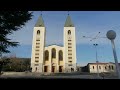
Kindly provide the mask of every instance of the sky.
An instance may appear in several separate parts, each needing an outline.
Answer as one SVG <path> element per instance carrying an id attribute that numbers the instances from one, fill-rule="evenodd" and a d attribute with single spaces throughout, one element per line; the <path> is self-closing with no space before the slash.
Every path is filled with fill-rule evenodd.
<path id="1" fill-rule="evenodd" d="M 111 41 L 106 38 L 102 38 L 105 37 L 108 30 L 113 30 L 115 31 L 117 35 L 115 41 L 114 39 L 115 43 L 118 60 L 120 62 L 120 19 L 120 11 L 69 11 L 69 13 L 73 23 L 74 23 L 76 30 L 76 47 L 77 59 L 77 63 L 82 66 L 87 65 L 87 63 L 95 63 L 96 61 L 96 50 L 94 45 L 92 44 L 98 43 L 97 50 L 98 55 L 97 55 L 99 63 L 100 62 L 114 62 L 113 52 L 112 50 Z M 20 45 L 20 46 L 13 48 L 12 47 L 8 49 L 12 52 L 9 54 L 5 54 L 8 55 L 12 55 L 16 54 L 17 57 L 27 58 L 31 58 L 32 42 L 33 34 L 33 30 L 34 26 L 37 21 L 38 17 L 41 15 L 41 11 L 31 11 L 33 12 L 33 16 L 31 20 L 26 23 L 27 24 L 20 29 L 22 30 L 17 31 L 10 35 L 8 37 L 14 41 L 18 41 Z M 68 11 L 42 11 L 42 15 L 46 29 L 46 46 L 52 44 L 63 45 L 63 30 L 64 26 L 68 13 Z M 96 36 L 97 34 L 98 38 L 91 41 L 90 40 Z M 89 37 L 91 38 L 83 38 L 83 36 Z M 100 32 L 99 34 L 97 33 Z"/>

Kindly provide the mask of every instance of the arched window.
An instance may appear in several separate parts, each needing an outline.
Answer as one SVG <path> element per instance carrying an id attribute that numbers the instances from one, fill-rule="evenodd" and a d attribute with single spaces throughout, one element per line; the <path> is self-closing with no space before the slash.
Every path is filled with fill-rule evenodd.
<path id="1" fill-rule="evenodd" d="M 45 60 L 49 60 L 49 53 L 47 49 L 45 52 Z"/>
<path id="2" fill-rule="evenodd" d="M 37 72 L 37 68 L 36 66 L 36 70 Z"/>
<path id="3" fill-rule="evenodd" d="M 101 66 L 99 66 L 99 69 L 101 69 Z"/>
<path id="4" fill-rule="evenodd" d="M 52 50 L 52 58 L 56 58 L 56 49 L 54 47 Z"/>
<path id="5" fill-rule="evenodd" d="M 59 52 L 59 60 L 62 61 L 63 59 L 63 53 L 61 49 Z"/>
<path id="6" fill-rule="evenodd" d="M 106 69 L 107 69 L 106 65 L 105 68 Z"/>
<path id="7" fill-rule="evenodd" d="M 38 30 L 37 32 L 38 36 L 40 34 L 40 30 Z"/>
<path id="8" fill-rule="evenodd" d="M 111 70 L 110 64 L 109 66 L 109 70 Z"/>
<path id="9" fill-rule="evenodd" d="M 94 70 L 94 65 L 93 68 Z"/>
<path id="10" fill-rule="evenodd" d="M 113 65 L 112 67 L 112 71 L 114 69 Z"/>
<path id="11" fill-rule="evenodd" d="M 69 29 L 68 31 L 68 35 L 71 35 L 71 31 Z"/>

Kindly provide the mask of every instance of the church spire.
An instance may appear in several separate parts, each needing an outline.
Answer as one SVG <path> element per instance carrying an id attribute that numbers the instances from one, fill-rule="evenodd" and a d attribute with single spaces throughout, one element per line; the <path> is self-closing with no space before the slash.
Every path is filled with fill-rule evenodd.
<path id="1" fill-rule="evenodd" d="M 74 25 L 71 20 L 69 13 L 68 14 L 64 27 L 74 27 Z"/>
<path id="2" fill-rule="evenodd" d="M 44 22 L 42 18 L 42 13 L 41 16 L 39 16 L 37 23 L 36 22 L 35 27 L 44 27 Z"/>

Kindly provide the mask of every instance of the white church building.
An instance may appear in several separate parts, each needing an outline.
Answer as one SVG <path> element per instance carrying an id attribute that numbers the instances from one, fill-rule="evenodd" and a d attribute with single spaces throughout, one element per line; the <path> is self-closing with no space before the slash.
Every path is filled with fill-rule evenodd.
<path id="1" fill-rule="evenodd" d="M 32 49 L 31 60 L 31 64 L 32 72 L 46 72 L 51 73 L 68 72 L 76 71 L 76 40 L 75 31 L 75 27 L 71 20 L 70 15 L 68 15 L 66 21 L 64 25 L 63 34 L 64 39 L 63 42 L 64 43 L 63 46 L 53 45 L 55 44 L 51 45 L 50 45 L 46 47 L 45 45 L 46 39 L 45 40 L 46 36 L 46 32 L 47 32 L 44 22 L 41 15 L 40 17 L 39 17 L 37 22 L 34 27 L 33 34 Z"/>

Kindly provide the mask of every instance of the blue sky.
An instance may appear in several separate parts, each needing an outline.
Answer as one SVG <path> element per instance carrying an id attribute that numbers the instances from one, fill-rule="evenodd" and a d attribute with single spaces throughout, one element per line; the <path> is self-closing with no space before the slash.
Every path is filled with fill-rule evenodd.
<path id="1" fill-rule="evenodd" d="M 120 11 L 71 11 L 69 12 L 71 17 L 71 18 L 76 28 L 76 43 L 77 49 L 76 47 L 77 57 L 77 63 L 79 63 L 81 65 L 86 65 L 87 63 L 94 62 L 96 61 L 95 52 L 95 48 L 92 44 L 96 43 L 98 44 L 97 48 L 98 52 L 98 61 L 101 62 L 114 62 L 113 54 L 112 50 L 111 41 L 106 38 L 99 38 L 100 37 L 106 37 L 106 32 L 109 30 L 114 30 L 117 34 L 117 36 L 115 40 L 116 48 L 118 59 L 119 63 L 120 61 L 120 19 Z M 68 12 L 66 11 L 42 11 L 42 14 L 43 18 L 46 28 L 46 45 L 56 44 L 61 45 L 63 45 L 63 32 L 64 24 L 66 20 L 67 14 Z M 16 53 L 16 56 L 19 57 L 29 57 L 30 59 L 31 55 L 32 44 L 33 30 L 34 26 L 37 21 L 38 17 L 40 16 L 41 12 L 37 11 L 33 11 L 33 16 L 31 20 L 26 23 L 26 24 L 22 29 L 18 31 L 13 33 L 13 34 L 7 37 L 11 38 L 13 41 L 17 41 L 20 42 L 20 46 L 19 46 L 15 48 L 9 48 L 12 54 Z M 101 32 L 96 40 L 90 41 L 90 38 L 82 38 L 82 36 L 91 37 L 93 37 L 92 38 L 96 36 L 98 32 Z"/>

